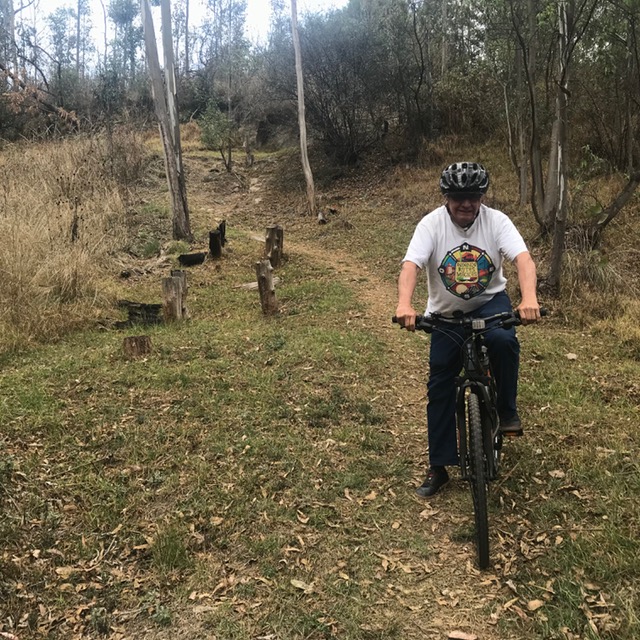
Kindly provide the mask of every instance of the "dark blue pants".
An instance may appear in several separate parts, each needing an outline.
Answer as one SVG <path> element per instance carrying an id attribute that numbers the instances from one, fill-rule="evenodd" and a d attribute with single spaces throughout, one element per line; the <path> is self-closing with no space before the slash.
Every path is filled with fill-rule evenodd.
<path id="1" fill-rule="evenodd" d="M 455 336 L 449 336 L 435 331 L 431 336 L 430 361 L 430 374 L 427 386 L 428 392 L 427 417 L 428 425 L 429 459 L 431 466 L 458 465 L 458 459 L 456 429 L 456 411 L 454 379 L 460 372 L 462 365 L 461 346 L 462 342 L 461 331 Z M 508 329 L 501 328 L 485 333 L 485 340 L 498 393 L 498 413 L 501 418 L 509 420 L 516 412 L 516 403 L 520 348 L 514 328 Z M 484 317 L 512 309 L 510 300 L 506 292 L 501 292 L 483 306 L 469 315 L 473 317 Z"/>

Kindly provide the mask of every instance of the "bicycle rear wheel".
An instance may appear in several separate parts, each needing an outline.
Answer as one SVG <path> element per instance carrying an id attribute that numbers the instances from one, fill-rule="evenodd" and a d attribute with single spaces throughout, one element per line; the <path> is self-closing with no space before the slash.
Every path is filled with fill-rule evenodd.
<path id="1" fill-rule="evenodd" d="M 487 480 L 483 441 L 483 433 L 479 397 L 471 392 L 467 397 L 468 409 L 467 413 L 469 432 L 468 430 L 469 441 L 468 460 L 470 472 L 470 481 L 473 499 L 475 517 L 478 560 L 479 568 L 484 569 L 489 566 L 489 533 L 487 487 Z"/>

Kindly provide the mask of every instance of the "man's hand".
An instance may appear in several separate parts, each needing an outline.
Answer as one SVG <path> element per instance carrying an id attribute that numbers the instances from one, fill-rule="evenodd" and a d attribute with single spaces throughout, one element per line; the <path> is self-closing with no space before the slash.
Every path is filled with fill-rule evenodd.
<path id="1" fill-rule="evenodd" d="M 536 323 L 540 320 L 540 308 L 537 301 L 529 302 L 523 300 L 517 308 L 522 324 L 524 325 Z"/>
<path id="2" fill-rule="evenodd" d="M 416 319 L 417 314 L 411 305 L 407 305 L 399 304 L 396 310 L 395 317 L 398 323 L 404 328 L 410 331 L 415 331 Z"/>

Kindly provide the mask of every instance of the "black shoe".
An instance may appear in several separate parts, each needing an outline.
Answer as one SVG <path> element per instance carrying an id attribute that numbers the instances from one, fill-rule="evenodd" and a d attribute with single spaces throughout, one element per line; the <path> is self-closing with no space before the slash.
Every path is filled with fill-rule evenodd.
<path id="1" fill-rule="evenodd" d="M 416 489 L 416 494 L 421 497 L 430 497 L 436 494 L 449 480 L 448 473 L 444 467 L 431 467 L 428 472 L 427 476 L 422 485 Z"/>
<path id="2" fill-rule="evenodd" d="M 503 435 L 510 437 L 518 437 L 523 435 L 523 430 L 522 426 L 521 421 L 517 413 L 509 419 L 500 419 L 500 429 Z"/>

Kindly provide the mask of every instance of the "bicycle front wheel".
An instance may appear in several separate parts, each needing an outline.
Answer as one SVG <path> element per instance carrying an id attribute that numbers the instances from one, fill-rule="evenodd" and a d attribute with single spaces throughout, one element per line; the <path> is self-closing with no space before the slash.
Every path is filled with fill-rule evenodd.
<path id="1" fill-rule="evenodd" d="M 489 566 L 489 532 L 488 513 L 487 480 L 483 441 L 483 433 L 479 397 L 471 392 L 467 397 L 468 435 L 469 441 L 468 462 L 475 517 L 478 560 L 479 568 L 484 569 Z"/>

